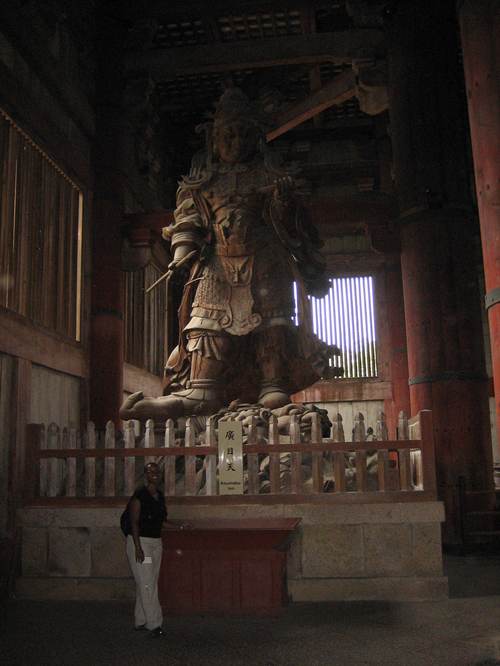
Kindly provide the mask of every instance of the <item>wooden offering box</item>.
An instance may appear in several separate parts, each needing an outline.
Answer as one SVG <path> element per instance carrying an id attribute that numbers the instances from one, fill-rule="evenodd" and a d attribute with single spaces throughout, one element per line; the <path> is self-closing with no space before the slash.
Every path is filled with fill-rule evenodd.
<path id="1" fill-rule="evenodd" d="M 201 519 L 189 521 L 190 529 L 181 529 L 182 521 L 174 521 L 163 531 L 163 544 L 164 550 L 159 583 L 159 593 L 162 606 L 166 613 L 200 613 L 204 612 L 265 614 L 278 612 L 288 601 L 286 586 L 286 553 L 293 532 L 300 522 L 300 518 L 281 519 Z"/>

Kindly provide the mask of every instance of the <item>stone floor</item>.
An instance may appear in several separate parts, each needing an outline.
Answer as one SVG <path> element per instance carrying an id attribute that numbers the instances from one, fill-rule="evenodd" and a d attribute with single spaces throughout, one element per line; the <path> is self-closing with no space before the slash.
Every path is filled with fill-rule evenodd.
<path id="1" fill-rule="evenodd" d="M 357 602 L 290 605 L 276 618 L 194 616 L 166 618 L 166 638 L 158 639 L 131 630 L 132 610 L 130 603 L 104 602 L 50 602 L 10 600 L 2 605 L 0 615 L 0 662 L 1 666 L 44 665 L 71 666 L 165 664 L 169 666 L 212 665 L 299 666 L 383 664 L 405 665 L 500 665 L 500 557 L 447 557 L 446 568 L 450 583 L 450 599 L 442 602 L 398 603 Z"/>

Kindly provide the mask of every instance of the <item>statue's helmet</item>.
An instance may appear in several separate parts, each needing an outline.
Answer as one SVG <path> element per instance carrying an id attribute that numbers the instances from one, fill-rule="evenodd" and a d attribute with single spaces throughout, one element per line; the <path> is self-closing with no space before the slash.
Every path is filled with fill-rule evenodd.
<path id="1" fill-rule="evenodd" d="M 214 118 L 214 129 L 236 121 L 243 122 L 250 124 L 262 131 L 264 128 L 264 120 L 257 104 L 253 104 L 244 92 L 240 88 L 234 87 L 226 89 L 221 96 L 216 104 Z"/>

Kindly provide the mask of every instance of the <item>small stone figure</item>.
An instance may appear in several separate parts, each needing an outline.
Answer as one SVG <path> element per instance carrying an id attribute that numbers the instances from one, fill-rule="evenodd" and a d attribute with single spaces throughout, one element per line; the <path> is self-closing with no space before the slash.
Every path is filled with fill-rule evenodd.
<path id="1" fill-rule="evenodd" d="M 312 333 L 306 291 L 320 297 L 329 288 L 319 250 L 321 243 L 312 224 L 306 220 L 297 195 L 298 186 L 292 172 L 273 164 L 271 152 L 266 148 L 261 116 L 240 89 L 230 88 L 223 94 L 217 106 L 213 125 L 207 133 L 207 151 L 195 156 L 189 176 L 183 178 L 178 189 L 174 222 L 163 230 L 164 237 L 170 241 L 173 256 L 169 269 L 191 262 L 191 270 L 186 281 L 179 313 L 180 341 L 166 363 L 164 397 L 144 398 L 141 392 L 133 394 L 124 402 L 120 414 L 123 419 L 170 418 L 214 413 L 234 400 L 259 404 L 268 409 L 276 409 L 290 403 L 291 394 L 310 385 L 323 376 L 328 365 L 328 357 L 339 351 L 319 341 Z M 299 326 L 295 324 L 294 282 L 297 286 Z"/>

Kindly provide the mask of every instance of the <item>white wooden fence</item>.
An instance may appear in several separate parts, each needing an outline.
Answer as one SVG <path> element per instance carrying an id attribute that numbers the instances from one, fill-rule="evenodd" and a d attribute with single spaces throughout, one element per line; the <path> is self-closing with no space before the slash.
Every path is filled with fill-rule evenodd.
<path id="1" fill-rule="evenodd" d="M 357 416 L 352 442 L 345 442 L 341 415 L 333 424 L 330 437 L 322 437 L 319 413 L 312 415 L 309 431 L 305 432 L 295 415 L 290 416 L 289 435 L 279 434 L 277 418 L 272 415 L 264 427 L 253 417 L 244 424 L 244 464 L 245 496 L 334 496 L 375 501 L 385 496 L 404 500 L 410 497 L 433 498 L 436 492 L 434 450 L 431 412 L 424 411 L 410 421 L 401 412 L 398 425 L 398 440 L 389 440 L 384 415 L 380 413 L 373 435 L 367 440 L 363 414 Z M 134 421 L 127 423 L 123 432 L 117 431 L 111 421 L 104 432 L 97 432 L 93 424 L 89 422 L 85 431 L 33 424 L 28 425 L 26 460 L 25 499 L 27 503 L 83 501 L 130 496 L 142 478 L 144 463 L 158 461 L 163 469 L 165 494 L 171 497 L 218 497 L 217 419 L 213 416 L 204 423 L 200 418 L 188 419 L 180 432 L 170 419 L 159 431 L 150 420 L 142 432 Z"/>

